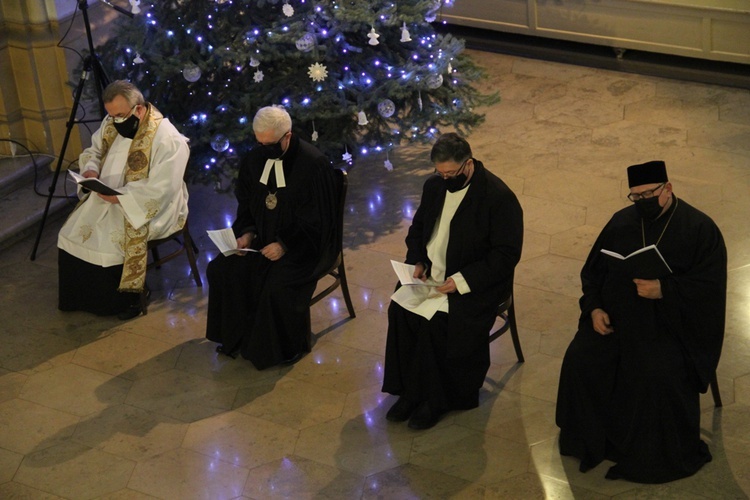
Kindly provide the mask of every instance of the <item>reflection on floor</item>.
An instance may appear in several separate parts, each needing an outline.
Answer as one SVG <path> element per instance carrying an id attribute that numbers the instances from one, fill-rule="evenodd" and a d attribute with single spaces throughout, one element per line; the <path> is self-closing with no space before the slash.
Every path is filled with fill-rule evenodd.
<path id="1" fill-rule="evenodd" d="M 216 356 L 214 345 L 203 340 L 207 289 L 197 289 L 182 258 L 148 275 L 154 294 L 148 315 L 127 322 L 56 310 L 57 291 L 55 235 L 60 224 L 47 226 L 36 262 L 28 261 L 33 241 L 25 241 L 3 252 L 0 267 L 0 346 L 0 497 L 45 498 L 432 498 L 745 498 L 750 492 L 750 237 L 747 215 L 750 209 L 750 96 L 747 91 L 551 63 L 501 55 L 475 53 L 491 73 L 483 88 L 500 90 L 503 101 L 487 111 L 487 121 L 470 139 L 477 157 L 515 189 L 525 210 L 525 249 L 516 273 L 517 312 L 526 362 L 517 365 L 509 337 L 492 344 L 493 363 L 477 410 L 448 414 L 433 430 L 418 432 L 383 419 L 394 398 L 380 393 L 386 322 L 385 311 L 394 282 L 388 259 L 403 259 L 405 233 L 417 204 L 422 182 L 431 171 L 426 148 L 408 147 L 390 156 L 396 170 L 387 173 L 381 157 L 360 162 L 351 170 L 346 232 L 346 262 L 358 317 L 349 321 L 339 291 L 312 309 L 315 350 L 296 365 L 257 372 L 248 362 Z M 725 408 L 714 411 L 709 395 L 703 397 L 703 430 L 715 459 L 693 477 L 659 487 L 603 479 L 607 463 L 581 475 L 574 460 L 559 457 L 553 416 L 560 362 L 578 320 L 579 272 L 592 241 L 612 212 L 626 204 L 625 166 L 653 159 L 666 159 L 675 192 L 716 219 L 728 242 L 730 274 L 725 348 L 718 372 Z M 231 197 L 196 187 L 191 192 L 191 228 L 200 248 L 200 269 L 216 254 L 204 231 L 227 226 L 235 208 Z"/>

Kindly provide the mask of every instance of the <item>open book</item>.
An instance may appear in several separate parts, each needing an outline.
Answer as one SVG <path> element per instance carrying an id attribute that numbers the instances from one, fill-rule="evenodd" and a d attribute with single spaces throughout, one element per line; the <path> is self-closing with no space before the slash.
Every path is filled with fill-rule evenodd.
<path id="1" fill-rule="evenodd" d="M 655 279 L 660 278 L 672 273 L 671 269 L 655 245 L 650 245 L 633 252 L 627 256 L 605 249 L 601 249 L 601 252 L 617 260 L 614 265 L 631 278 L 650 279 Z"/>
<path id="2" fill-rule="evenodd" d="M 422 281 L 414 277 L 415 266 L 391 260 L 392 266 L 402 285 L 419 285 L 436 287 L 441 285 L 429 279 L 426 281 Z"/>
<path id="3" fill-rule="evenodd" d="M 69 174 L 78 185 L 89 190 L 105 195 L 121 195 L 121 193 L 103 183 L 98 178 L 86 178 L 79 174 L 71 170 L 67 170 Z"/>
<path id="4" fill-rule="evenodd" d="M 259 252 L 255 249 L 242 249 L 237 247 L 237 241 L 231 228 L 227 228 L 220 230 L 207 230 L 207 234 L 223 255 L 227 256 L 240 253 L 241 252 Z"/>

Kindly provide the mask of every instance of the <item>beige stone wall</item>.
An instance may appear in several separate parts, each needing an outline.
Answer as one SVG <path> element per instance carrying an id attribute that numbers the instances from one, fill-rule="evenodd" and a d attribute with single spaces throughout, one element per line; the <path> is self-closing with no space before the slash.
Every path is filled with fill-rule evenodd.
<path id="1" fill-rule="evenodd" d="M 32 150 L 55 155 L 61 150 L 68 119 L 73 102 L 64 50 L 56 46 L 61 36 L 54 2 L 41 0 L 3 0 L 0 6 L 0 99 L 0 137 L 13 139 L 24 144 Z M 66 153 L 66 159 L 74 159 L 81 151 L 79 134 L 73 132 Z M 9 154 L 10 150 L 8 143 L 0 143 L 0 153 Z"/>

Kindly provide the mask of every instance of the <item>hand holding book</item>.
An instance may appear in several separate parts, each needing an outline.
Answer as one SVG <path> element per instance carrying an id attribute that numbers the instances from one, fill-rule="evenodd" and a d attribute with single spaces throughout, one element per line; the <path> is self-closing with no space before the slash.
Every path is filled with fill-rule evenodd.
<path id="1" fill-rule="evenodd" d="M 601 249 L 601 253 L 605 254 L 613 259 L 614 266 L 620 270 L 631 278 L 650 279 L 657 279 L 672 274 L 672 270 L 655 245 L 650 245 L 637 250 L 625 256 L 613 251 Z"/>
<path id="2" fill-rule="evenodd" d="M 71 177 L 77 184 L 86 189 L 105 195 L 114 196 L 123 194 L 106 185 L 97 178 L 93 177 L 87 178 L 69 169 L 68 172 Z"/>
<path id="3" fill-rule="evenodd" d="M 207 233 L 212 241 L 221 252 L 225 256 L 236 254 L 243 252 L 258 252 L 258 250 L 249 248 L 238 248 L 237 241 L 231 228 L 228 228 L 220 230 L 208 230 Z"/>

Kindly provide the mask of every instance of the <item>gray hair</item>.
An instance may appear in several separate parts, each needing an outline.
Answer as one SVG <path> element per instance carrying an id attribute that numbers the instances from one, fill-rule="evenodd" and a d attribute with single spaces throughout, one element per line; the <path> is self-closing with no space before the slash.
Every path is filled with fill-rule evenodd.
<path id="1" fill-rule="evenodd" d="M 253 120 L 253 130 L 255 134 L 271 131 L 275 132 L 280 136 L 290 131 L 292 127 L 292 121 L 290 116 L 286 110 L 281 106 L 267 106 L 258 110 Z"/>
<path id="2" fill-rule="evenodd" d="M 122 96 L 128 102 L 131 107 L 138 105 L 144 105 L 145 101 L 144 97 L 140 90 L 133 84 L 124 80 L 116 80 L 109 84 L 104 90 L 102 96 L 103 103 L 110 103 L 118 96 Z"/>

